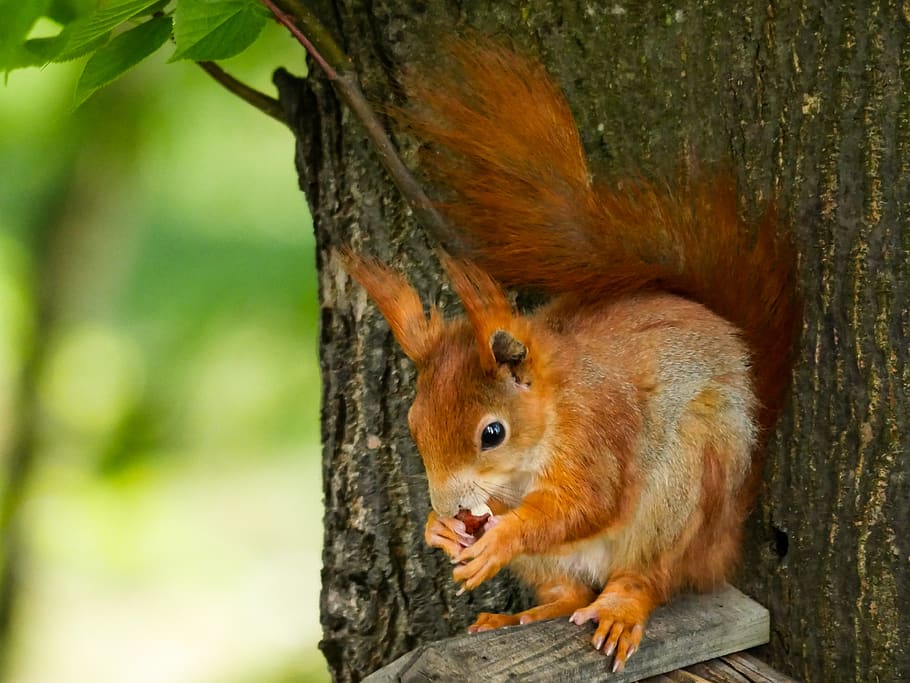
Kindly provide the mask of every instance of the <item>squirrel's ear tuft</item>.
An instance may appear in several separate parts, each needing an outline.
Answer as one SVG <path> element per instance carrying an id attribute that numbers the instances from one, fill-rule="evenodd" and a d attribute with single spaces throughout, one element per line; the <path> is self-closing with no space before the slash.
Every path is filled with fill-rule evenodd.
<path id="1" fill-rule="evenodd" d="M 362 285 L 387 321 L 401 349 L 418 367 L 426 361 L 442 328 L 441 318 L 435 309 L 431 309 L 429 319 L 425 314 L 419 295 L 407 282 L 403 276 L 393 271 L 379 261 L 359 256 L 345 248 L 339 255 L 343 268 Z"/>
<path id="2" fill-rule="evenodd" d="M 482 366 L 486 371 L 493 372 L 501 363 L 497 358 L 491 344 L 495 334 L 510 327 L 513 320 L 511 305 L 503 290 L 487 273 L 471 262 L 453 258 L 440 250 L 439 257 L 463 305 L 465 313 L 473 329 Z"/>
<path id="3" fill-rule="evenodd" d="M 490 337 L 490 347 L 497 363 L 501 365 L 506 365 L 510 367 L 515 367 L 526 358 L 528 351 L 527 347 L 520 341 L 506 331 L 502 330 L 498 330 Z"/>

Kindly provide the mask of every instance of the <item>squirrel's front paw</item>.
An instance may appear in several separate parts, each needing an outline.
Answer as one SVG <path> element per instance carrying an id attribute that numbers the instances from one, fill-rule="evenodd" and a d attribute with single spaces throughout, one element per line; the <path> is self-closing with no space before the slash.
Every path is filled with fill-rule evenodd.
<path id="1" fill-rule="evenodd" d="M 467 533 L 463 522 L 454 518 L 443 518 L 431 510 L 429 514 L 425 528 L 425 540 L 429 546 L 441 549 L 455 562 L 464 547 L 474 542 L 474 538 Z"/>
<path id="2" fill-rule="evenodd" d="M 522 553 L 517 535 L 510 534 L 508 525 L 500 523 L 496 518 L 493 524 L 475 543 L 463 549 L 455 559 L 460 565 L 454 570 L 453 575 L 455 581 L 462 584 L 459 594 L 467 590 L 472 590 L 495 575 L 517 555 Z"/>
<path id="3" fill-rule="evenodd" d="M 602 648 L 607 657 L 614 653 L 613 672 L 622 671 L 628 658 L 636 651 L 642 638 L 647 617 L 650 611 L 650 606 L 647 600 L 640 600 L 637 596 L 614 593 L 608 589 L 587 607 L 576 610 L 570 618 L 573 623 L 581 625 L 593 619 L 598 625 L 591 642 L 597 651 Z"/>

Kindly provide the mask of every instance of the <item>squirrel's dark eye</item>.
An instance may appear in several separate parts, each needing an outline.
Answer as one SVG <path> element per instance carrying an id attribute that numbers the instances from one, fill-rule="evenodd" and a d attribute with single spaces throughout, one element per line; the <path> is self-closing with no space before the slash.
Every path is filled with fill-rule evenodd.
<path id="1" fill-rule="evenodd" d="M 496 447 L 502 443 L 506 435 L 506 430 L 504 425 L 498 421 L 494 421 L 485 426 L 481 434 L 481 450 L 487 450 Z"/>

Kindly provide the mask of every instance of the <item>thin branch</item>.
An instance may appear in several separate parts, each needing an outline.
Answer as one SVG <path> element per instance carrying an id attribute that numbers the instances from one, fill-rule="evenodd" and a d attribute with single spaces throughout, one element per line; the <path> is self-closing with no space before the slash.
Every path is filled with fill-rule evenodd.
<path id="1" fill-rule="evenodd" d="M 323 70 L 340 98 L 353 112 L 364 127 L 369 138 L 379 154 L 380 160 L 419 221 L 443 242 L 452 237 L 443 217 L 436 209 L 419 184 L 404 164 L 387 134 L 383 125 L 361 90 L 357 74 L 351 67 L 351 61 L 340 48 L 329 32 L 299 0 L 261 0 L 280 23 L 284 25 L 303 46 Z"/>
<path id="2" fill-rule="evenodd" d="M 201 61 L 196 63 L 216 81 L 229 91 L 269 116 L 284 124 L 289 125 L 282 106 L 279 101 L 241 82 L 226 72 L 214 62 L 208 61 Z"/>
<path id="3" fill-rule="evenodd" d="M 337 77 L 337 72 L 349 70 L 350 61 L 335 41 L 331 34 L 302 3 L 297 0 L 261 0 L 280 23 L 287 27 L 295 38 L 300 42 L 333 82 Z"/>

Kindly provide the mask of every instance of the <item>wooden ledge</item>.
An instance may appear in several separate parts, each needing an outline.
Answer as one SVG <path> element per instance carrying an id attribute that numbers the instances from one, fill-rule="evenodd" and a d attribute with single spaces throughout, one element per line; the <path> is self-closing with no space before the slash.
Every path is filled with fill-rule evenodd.
<path id="1" fill-rule="evenodd" d="M 580 627 L 561 619 L 473 634 L 466 634 L 420 646 L 367 677 L 368 683 L 446 681 L 563 681 L 625 683 L 651 677 L 766 643 L 769 638 L 769 616 L 767 610 L 730 585 L 715 593 L 704 595 L 682 595 L 652 614 L 639 649 L 629 661 L 625 671 L 613 675 L 608 668 L 612 660 L 593 649 L 590 642 L 594 629 L 593 623 Z M 706 680 L 692 673 L 688 681 Z"/>
<path id="2" fill-rule="evenodd" d="M 757 658 L 745 652 L 739 652 L 703 662 L 645 679 L 641 683 L 797 683 L 795 680 L 775 670 Z"/>

